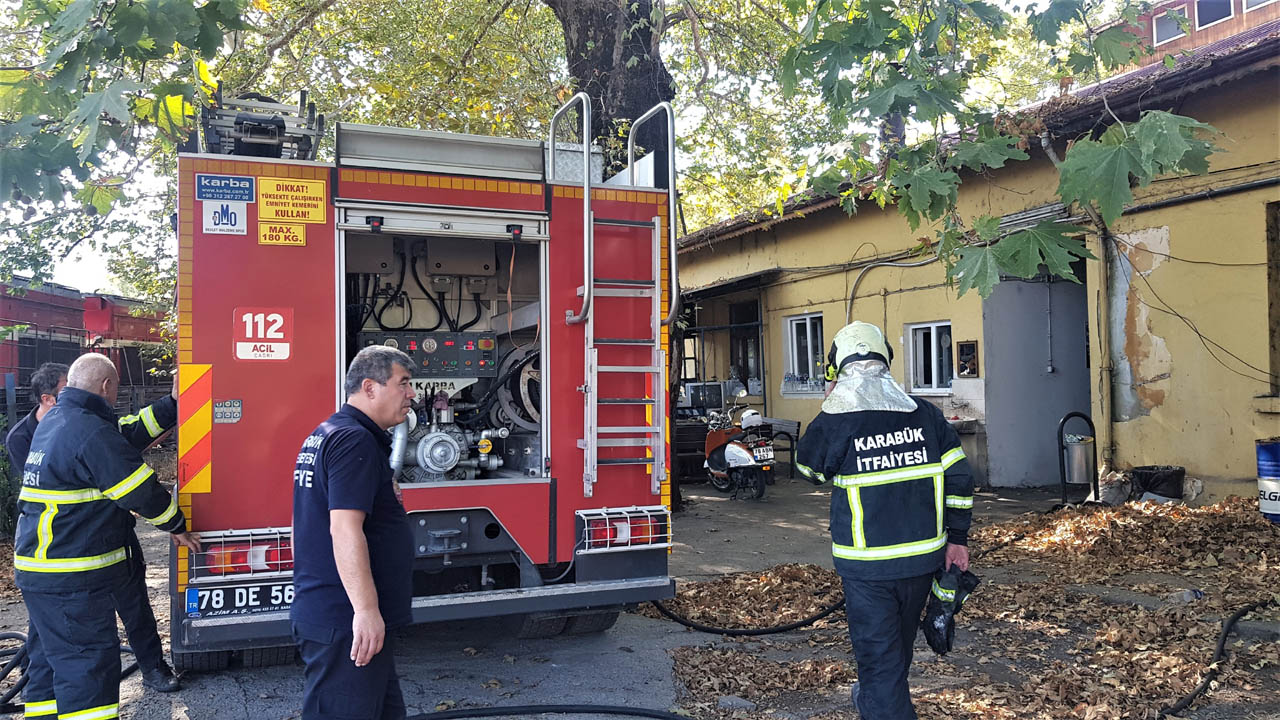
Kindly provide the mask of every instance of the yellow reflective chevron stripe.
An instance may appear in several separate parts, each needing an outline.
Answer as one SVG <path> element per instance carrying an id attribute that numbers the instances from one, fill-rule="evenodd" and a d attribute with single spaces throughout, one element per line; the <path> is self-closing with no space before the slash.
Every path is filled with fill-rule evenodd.
<path id="1" fill-rule="evenodd" d="M 21 501 L 65 504 L 80 503 L 107 499 L 99 490 L 92 488 L 77 490 L 47 490 L 30 487 L 23 487 L 20 492 L 19 497 Z"/>
<path id="2" fill-rule="evenodd" d="M 67 558 L 42 558 L 14 555 L 14 569 L 30 572 L 53 573 L 65 573 L 87 571 L 105 568 L 125 560 L 126 556 L 126 548 L 121 548 L 112 552 L 96 556 Z"/>
<path id="3" fill-rule="evenodd" d="M 946 508 L 963 509 L 971 509 L 973 506 L 973 496 L 957 496 L 947 495 L 945 499 Z"/>
<path id="4" fill-rule="evenodd" d="M 110 720 L 118 718 L 118 704 L 111 704 L 85 710 L 68 713 L 60 713 L 58 716 L 59 720 Z"/>
<path id="5" fill-rule="evenodd" d="M 39 516 L 37 532 L 38 542 L 35 555 L 36 558 L 43 559 L 47 557 L 48 549 L 53 539 L 53 521 L 59 510 L 59 505 L 55 503 L 47 503 L 45 508 Z"/>
<path id="6" fill-rule="evenodd" d="M 946 543 L 946 536 L 942 535 L 936 538 L 920 541 L 895 545 L 864 548 L 857 548 L 833 543 L 832 550 L 834 556 L 842 559 L 871 561 L 910 557 L 927 554 L 935 551 L 944 547 Z"/>
<path id="7" fill-rule="evenodd" d="M 144 463 L 136 470 L 124 479 L 104 492 L 105 496 L 113 500 L 119 500 L 141 485 L 154 474 L 154 471 Z"/>
<path id="8" fill-rule="evenodd" d="M 820 472 L 815 471 L 808 466 L 797 462 L 796 467 L 802 475 L 819 480 L 821 482 L 826 482 L 826 477 Z"/>
<path id="9" fill-rule="evenodd" d="M 966 457 L 962 449 L 958 447 L 945 452 L 942 456 L 941 463 L 944 469 L 949 468 L 960 460 Z"/>
<path id="10" fill-rule="evenodd" d="M 156 526 L 163 525 L 173 518 L 178 513 L 178 507 L 176 499 L 172 498 L 167 509 L 159 516 L 152 518 L 144 518 L 150 523 Z"/>
<path id="11" fill-rule="evenodd" d="M 29 702 L 24 703 L 24 717 L 26 718 L 54 716 L 57 712 L 56 700 L 47 700 L 49 701 Z"/>
<path id="12" fill-rule="evenodd" d="M 955 590 L 951 590 L 941 587 L 935 579 L 932 584 L 932 594 L 944 602 L 953 602 L 955 599 Z"/>

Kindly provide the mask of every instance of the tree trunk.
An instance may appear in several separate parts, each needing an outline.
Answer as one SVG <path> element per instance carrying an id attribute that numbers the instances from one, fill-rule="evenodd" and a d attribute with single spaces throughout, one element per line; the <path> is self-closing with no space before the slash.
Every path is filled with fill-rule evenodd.
<path id="1" fill-rule="evenodd" d="M 576 81 L 577 89 L 586 92 L 592 99 L 592 139 L 605 151 L 607 164 L 618 170 L 625 164 L 625 138 L 618 138 L 617 126 L 635 119 L 656 104 L 674 98 L 673 79 L 663 63 L 658 50 L 660 34 L 656 33 L 652 20 L 653 0 L 543 0 L 560 21 L 564 33 L 569 74 Z M 648 123 L 637 138 L 637 144 L 647 149 L 665 149 L 663 123 L 657 118 Z"/>

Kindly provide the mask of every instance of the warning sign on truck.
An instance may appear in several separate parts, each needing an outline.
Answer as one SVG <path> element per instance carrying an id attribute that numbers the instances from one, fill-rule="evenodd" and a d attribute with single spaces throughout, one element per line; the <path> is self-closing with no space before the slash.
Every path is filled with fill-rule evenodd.
<path id="1" fill-rule="evenodd" d="M 306 180 L 290 178 L 261 177 L 259 181 L 258 202 L 259 206 L 258 217 L 260 222 L 277 221 L 311 223 L 324 223 L 327 219 L 327 203 L 326 180 Z"/>
<path id="2" fill-rule="evenodd" d="M 259 244 L 266 245 L 306 246 L 306 225 L 300 224 L 272 223 L 263 222 L 259 224 Z"/>

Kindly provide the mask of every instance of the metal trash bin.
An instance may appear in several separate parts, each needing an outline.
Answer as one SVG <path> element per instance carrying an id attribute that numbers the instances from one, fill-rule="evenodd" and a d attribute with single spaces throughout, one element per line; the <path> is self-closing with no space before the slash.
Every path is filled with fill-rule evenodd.
<path id="1" fill-rule="evenodd" d="M 1094 448 L 1095 438 L 1091 436 L 1067 434 L 1064 439 L 1064 454 L 1066 483 L 1073 485 L 1091 485 L 1096 477 L 1096 469 L 1094 465 L 1095 452 Z"/>

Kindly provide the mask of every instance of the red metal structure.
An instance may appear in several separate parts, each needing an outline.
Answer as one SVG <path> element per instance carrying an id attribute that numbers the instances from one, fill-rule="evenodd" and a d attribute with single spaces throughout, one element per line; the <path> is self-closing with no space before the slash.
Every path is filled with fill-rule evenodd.
<path id="1" fill-rule="evenodd" d="M 10 284 L 0 284 L 0 326 L 21 328 L 0 341 L 0 375 L 12 373 L 17 389 L 14 413 L 24 412 L 32 405 L 25 390 L 32 372 L 45 362 L 71 363 L 82 353 L 90 351 L 100 352 L 112 358 L 121 373 L 121 401 L 123 408 L 146 401 L 162 389 L 168 389 L 169 378 L 149 373 L 154 364 L 146 358 L 147 351 L 160 345 L 159 324 L 163 317 L 156 314 L 134 314 L 141 303 L 128 298 L 102 294 L 85 294 L 70 287 L 49 283 L 34 287 L 18 278 Z"/>
<path id="2" fill-rule="evenodd" d="M 334 165 L 307 160 L 323 125 L 310 113 L 256 100 L 227 102 L 205 120 L 205 153 L 179 157 L 179 503 L 205 544 L 200 555 L 174 549 L 171 571 L 174 664 L 180 669 L 216 669 L 238 653 L 248 665 L 291 660 L 288 615 L 293 548 L 290 536 L 293 470 L 303 438 L 345 399 L 340 387 L 344 369 L 359 348 L 376 343 L 400 348 L 413 359 L 419 396 L 410 419 L 394 433 L 392 461 L 415 532 L 415 622 L 511 615 L 517 632 L 530 637 L 600 631 L 611 627 L 623 605 L 672 595 L 666 560 L 670 542 L 665 350 L 672 292 L 670 198 L 664 189 L 601 180 L 598 154 L 583 146 L 339 124 Z M 670 107 L 663 104 L 644 119 L 665 113 L 672 140 Z M 283 135 L 258 130 L 285 127 Z"/>

